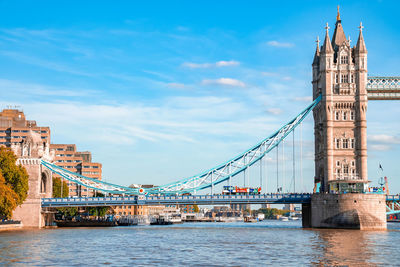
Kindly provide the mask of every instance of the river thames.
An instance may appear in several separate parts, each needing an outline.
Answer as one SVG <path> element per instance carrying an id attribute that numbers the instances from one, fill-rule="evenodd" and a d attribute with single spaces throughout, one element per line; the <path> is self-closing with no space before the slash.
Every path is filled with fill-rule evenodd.
<path id="1" fill-rule="evenodd" d="M 184 265 L 199 266 L 249 266 L 264 265 L 287 266 L 367 266 L 400 265 L 400 257 L 398 253 L 400 247 L 400 224 L 388 223 L 388 231 L 328 230 L 302 229 L 301 222 L 264 221 L 256 223 L 190 223 L 167 226 L 141 226 L 106 228 L 71 228 L 0 232 L 0 265 L 35 266 L 77 266 L 86 265 L 151 266 L 157 265 L 180 266 Z"/>

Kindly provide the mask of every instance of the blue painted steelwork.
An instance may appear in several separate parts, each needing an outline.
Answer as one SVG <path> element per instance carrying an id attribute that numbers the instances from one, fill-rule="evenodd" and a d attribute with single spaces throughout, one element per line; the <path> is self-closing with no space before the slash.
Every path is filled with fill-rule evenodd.
<path id="1" fill-rule="evenodd" d="M 373 76 L 375 77 L 368 77 L 367 83 L 366 87 L 368 95 L 368 100 L 400 100 L 400 77 L 379 77 Z"/>
<path id="2" fill-rule="evenodd" d="M 320 95 L 305 109 L 295 118 L 281 128 L 276 132 L 243 153 L 228 161 L 202 173 L 185 179 L 157 187 L 147 189 L 137 188 L 130 188 L 109 183 L 86 177 L 76 173 L 71 172 L 56 165 L 45 161 L 41 161 L 44 166 L 68 180 L 89 188 L 107 193 L 118 194 L 136 195 L 141 194 L 155 194 L 172 195 L 195 192 L 207 188 L 213 187 L 235 176 L 244 171 L 260 160 L 290 134 L 296 128 L 321 100 L 322 96 Z"/>
<path id="3" fill-rule="evenodd" d="M 387 215 L 397 214 L 400 213 L 400 196 L 398 195 L 391 195 L 386 197 L 386 203 Z"/>
<path id="4" fill-rule="evenodd" d="M 48 208 L 53 207 L 55 208 L 64 207 L 99 206 L 137 205 L 170 205 L 174 204 L 185 205 L 185 204 L 210 205 L 239 204 L 280 204 L 291 203 L 295 204 L 310 203 L 311 199 L 311 194 L 307 193 L 299 194 L 272 194 L 250 195 L 180 195 L 176 196 L 172 195 L 154 196 L 147 196 L 141 195 L 137 196 L 117 197 L 91 197 L 69 198 L 43 198 L 41 203 L 43 208 Z"/>

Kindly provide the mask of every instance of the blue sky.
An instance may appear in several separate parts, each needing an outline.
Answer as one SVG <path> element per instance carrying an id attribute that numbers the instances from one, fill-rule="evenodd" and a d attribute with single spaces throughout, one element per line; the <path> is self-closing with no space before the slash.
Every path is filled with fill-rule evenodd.
<path id="1" fill-rule="evenodd" d="M 317 34 L 322 40 L 326 21 L 332 26 L 331 35 L 336 16 L 336 5 L 340 3 L 342 22 L 346 35 L 350 35 L 354 46 L 358 35 L 358 25 L 362 20 L 368 53 L 370 75 L 400 75 L 400 31 L 400 22 L 397 14 L 400 4 L 396 1 L 244 1 L 144 1 L 140 2 L 128 1 L 0 1 L 0 87 L 2 107 L 17 105 L 24 110 L 28 118 L 37 120 L 38 124 L 52 127 L 52 143 L 76 143 L 79 150 L 92 150 L 94 160 L 103 164 L 103 173 L 106 180 L 121 184 L 142 183 L 162 184 L 192 175 L 214 166 L 245 150 L 277 129 L 296 115 L 311 102 L 311 65 Z M 399 160 L 400 129 L 398 116 L 400 109 L 397 101 L 389 102 L 370 101 L 368 112 L 369 156 L 369 177 L 375 184 L 380 174 L 377 167 L 380 161 L 393 191 L 400 192 L 400 185 L 396 177 L 400 170 Z M 313 172 L 313 130 L 311 117 L 303 124 L 304 176 L 303 190 L 312 190 Z M 275 186 L 274 169 L 275 153 L 268 156 L 269 187 Z M 287 161 L 285 169 L 289 178 L 291 162 Z M 290 142 L 287 142 L 286 157 L 290 158 Z"/>

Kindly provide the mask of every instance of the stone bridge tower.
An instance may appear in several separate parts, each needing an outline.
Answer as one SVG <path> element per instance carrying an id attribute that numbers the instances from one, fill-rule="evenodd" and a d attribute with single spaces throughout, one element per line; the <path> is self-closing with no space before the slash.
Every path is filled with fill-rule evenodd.
<path id="1" fill-rule="evenodd" d="M 318 44 L 312 67 L 313 71 L 313 95 L 314 99 L 322 94 L 321 102 L 314 111 L 315 133 L 315 182 L 320 184 L 320 191 L 333 193 L 354 192 L 363 193 L 367 188 L 368 183 L 367 168 L 367 150 L 366 127 L 367 93 L 366 89 L 367 79 L 367 52 L 362 32 L 362 25 L 360 25 L 359 35 L 356 46 L 351 47 L 350 36 L 347 40 L 342 26 L 339 11 L 332 40 L 329 39 L 328 24 L 326 28 L 326 34 L 321 51 Z"/>
<path id="2" fill-rule="evenodd" d="M 385 195 L 368 194 L 366 121 L 367 103 L 367 51 L 364 40 L 361 23 L 359 29 L 359 35 L 356 46 L 351 47 L 351 40 L 346 38 L 342 25 L 339 10 L 338 11 L 335 28 L 332 39 L 329 38 L 329 28 L 327 23 L 325 37 L 322 47 L 319 46 L 319 40 L 312 65 L 313 73 L 313 99 L 322 94 L 322 99 L 313 112 L 314 117 L 315 147 L 315 185 L 320 185 L 318 193 L 312 196 L 311 205 L 307 204 L 303 205 L 303 227 L 374 229 L 386 229 L 386 216 Z"/>
<path id="3" fill-rule="evenodd" d="M 50 154 L 50 145 L 48 141 L 41 138 L 40 134 L 36 133 L 31 130 L 26 138 L 21 143 L 13 144 L 11 147 L 14 152 L 18 157 L 17 164 L 24 166 L 29 174 L 29 189 L 27 198 L 21 206 L 17 207 L 13 214 L 13 219 L 21 221 L 24 227 L 43 227 L 47 221 L 51 220 L 51 214 L 46 214 L 42 213 L 41 202 L 41 198 L 45 198 L 52 197 L 52 173 L 40 164 L 41 159 L 48 161 L 52 161 L 54 154 Z"/>

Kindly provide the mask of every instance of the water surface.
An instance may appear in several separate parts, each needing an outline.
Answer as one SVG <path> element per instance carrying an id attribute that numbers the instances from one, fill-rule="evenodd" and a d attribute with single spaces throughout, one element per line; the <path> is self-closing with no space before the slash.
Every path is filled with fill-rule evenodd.
<path id="1" fill-rule="evenodd" d="M 249 266 L 264 265 L 287 266 L 364 266 L 399 265 L 400 261 L 400 224 L 388 223 L 388 231 L 326 230 L 307 230 L 301 228 L 301 222 L 264 221 L 257 223 L 187 223 L 179 225 L 161 226 L 141 226 L 106 228 L 67 228 L 26 231 L 0 232 L 0 265 L 35 266 L 68 266 L 95 265 L 142 266 L 157 265 L 180 266 L 184 265 L 199 266 Z"/>

